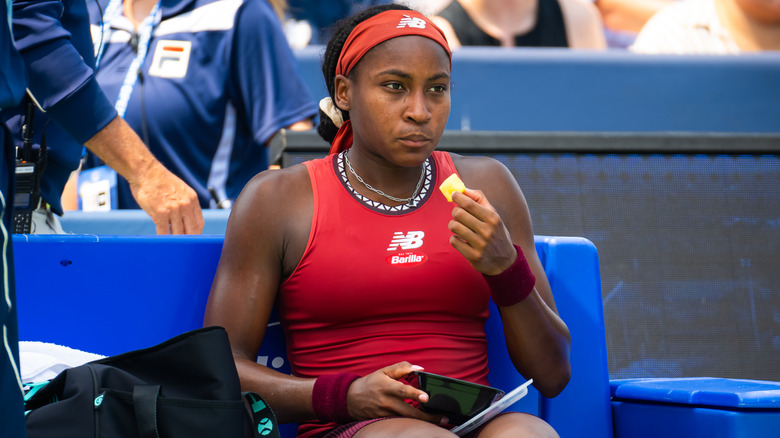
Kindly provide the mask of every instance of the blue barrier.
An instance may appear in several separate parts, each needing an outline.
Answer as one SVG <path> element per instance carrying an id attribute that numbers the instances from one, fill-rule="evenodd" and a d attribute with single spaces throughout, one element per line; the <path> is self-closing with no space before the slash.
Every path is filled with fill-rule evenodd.
<path id="1" fill-rule="evenodd" d="M 746 54 L 739 56 L 705 56 L 642 55 L 621 51 L 572 51 L 567 49 L 463 47 L 453 53 L 452 108 L 447 130 L 548 131 L 632 131 L 763 132 L 780 132 L 780 53 Z M 296 52 L 304 79 L 316 100 L 326 96 L 321 70 L 322 47 L 310 47 Z"/>
<path id="2" fill-rule="evenodd" d="M 201 326 L 205 305 L 222 248 L 223 236 L 214 235 L 192 236 L 46 236 L 14 235 L 13 240 L 16 271 L 20 340 L 56 343 L 86 351 L 108 355 L 151 346 L 183 332 Z M 548 237 L 536 236 L 536 246 L 555 295 L 560 314 L 569 326 L 572 337 L 572 378 L 566 389 L 556 398 L 546 400 L 533 389 L 515 408 L 536 414 L 550 422 L 563 437 L 612 437 L 612 424 L 598 258 L 596 249 L 587 239 L 568 237 Z M 515 371 L 506 354 L 498 313 L 494 308 L 486 329 L 489 345 L 490 379 L 493 385 L 509 390 L 524 379 Z M 271 323 L 259 353 L 259 361 L 282 372 L 289 372 L 281 327 Z"/>

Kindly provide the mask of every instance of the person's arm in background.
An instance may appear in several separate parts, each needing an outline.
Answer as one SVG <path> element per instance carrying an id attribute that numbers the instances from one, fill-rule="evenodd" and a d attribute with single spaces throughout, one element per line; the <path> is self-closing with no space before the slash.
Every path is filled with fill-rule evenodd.
<path id="1" fill-rule="evenodd" d="M 138 136 L 123 119 L 117 117 L 85 142 L 85 146 L 121 175 L 125 177 L 130 185 L 133 195 L 139 205 L 154 220 L 157 234 L 200 234 L 205 226 L 197 196 L 194 190 L 164 167 L 148 150 Z"/>
<path id="2" fill-rule="evenodd" d="M 274 135 L 281 129 L 304 130 L 313 128 L 313 118 L 318 112 L 318 108 L 308 89 L 296 60 L 289 46 L 278 19 L 273 11 L 265 1 L 249 0 L 242 6 L 235 23 L 235 39 L 230 61 L 232 65 L 231 92 L 238 110 L 246 115 L 256 143 L 266 146 Z M 253 53 L 251 57 L 244 54 Z"/>
<path id="3" fill-rule="evenodd" d="M 460 42 L 451 23 L 446 19 L 442 17 L 437 15 L 438 16 L 432 16 L 431 19 L 444 33 L 448 43 L 451 49 L 455 49 L 461 47 Z"/>
<path id="4" fill-rule="evenodd" d="M 675 0 L 596 0 L 595 4 L 599 10 L 606 27 L 613 30 L 633 32 L 638 33 L 650 17 L 663 7 Z"/>
<path id="5" fill-rule="evenodd" d="M 602 20 L 596 7 L 592 4 L 586 1 L 578 0 L 559 0 L 559 2 L 564 19 L 569 47 L 575 49 L 605 49 L 607 46 Z"/>
<path id="6" fill-rule="evenodd" d="M 92 59 L 85 59 L 73 43 L 89 41 L 91 45 L 86 7 L 83 0 L 71 0 L 69 13 L 65 14 L 65 6 L 61 0 L 15 0 L 13 26 L 18 48 L 24 59 L 29 75 L 29 88 L 47 114 L 76 140 L 94 152 L 106 163 L 129 181 L 138 204 L 151 216 L 159 234 L 201 233 L 203 226 L 202 214 L 195 191 L 166 169 L 153 156 L 127 123 L 119 117 L 95 80 L 93 70 L 90 66 Z"/>

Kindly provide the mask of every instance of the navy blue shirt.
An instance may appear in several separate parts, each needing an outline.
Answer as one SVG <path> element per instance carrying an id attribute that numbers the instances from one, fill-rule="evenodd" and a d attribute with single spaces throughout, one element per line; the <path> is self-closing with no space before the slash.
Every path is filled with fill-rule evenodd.
<path id="1" fill-rule="evenodd" d="M 71 172 L 77 168 L 82 154 L 83 144 L 116 117 L 116 111 L 101 90 L 94 77 L 94 57 L 85 0 L 15 0 L 13 4 L 13 31 L 17 47 L 23 58 L 29 81 L 28 87 L 47 113 L 36 113 L 34 127 L 35 143 L 39 145 L 45 129 L 46 134 L 48 158 L 41 182 L 41 194 L 55 212 L 62 213 L 60 197 Z M 19 139 L 21 131 L 21 108 L 6 110 L 2 113 L 12 132 Z"/>
<path id="2" fill-rule="evenodd" d="M 212 187 L 222 199 L 235 199 L 248 180 L 268 166 L 267 141 L 280 129 L 299 121 L 316 116 L 318 108 L 302 78 L 298 64 L 281 29 L 278 19 L 266 0 L 163 0 L 161 4 L 161 21 L 154 29 L 141 71 L 128 102 L 125 119 L 147 144 L 150 150 L 161 163 L 195 189 L 204 208 L 212 205 L 208 188 Z M 111 32 L 104 44 L 104 50 L 98 68 L 97 79 L 109 99 L 115 103 L 129 67 L 136 55 L 133 25 L 125 16 L 110 19 Z M 118 186 L 118 208 L 138 208 L 126 182 L 121 177 Z M 108 0 L 101 0 L 102 12 L 94 3 L 90 6 L 94 37 L 100 38 L 101 13 L 106 12 Z M 93 156 L 89 165 L 98 164 Z"/>
<path id="3" fill-rule="evenodd" d="M 293 18 L 297 20 L 307 20 L 312 27 L 313 34 L 310 44 L 327 44 L 332 28 L 337 21 L 349 16 L 360 10 L 376 5 L 392 3 L 392 0 L 288 0 L 288 14 Z"/>
<path id="4" fill-rule="evenodd" d="M 9 12 L 6 7 L 5 0 L 0 0 L 0 19 L 3 21 L 0 25 L 0 67 L 0 105 L 0 109 L 5 108 L 13 107 L 17 105 L 23 96 L 26 85 L 26 81 L 22 59 L 15 47 L 13 42 L 12 35 L 7 17 Z"/>

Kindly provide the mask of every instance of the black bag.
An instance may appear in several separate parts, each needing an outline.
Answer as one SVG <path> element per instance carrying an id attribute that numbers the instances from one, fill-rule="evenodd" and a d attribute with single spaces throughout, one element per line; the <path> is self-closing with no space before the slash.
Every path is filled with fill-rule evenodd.
<path id="1" fill-rule="evenodd" d="M 76 438 L 91 437 L 102 438 L 249 437 L 254 436 L 279 437 L 277 423 L 270 409 L 256 393 L 242 394 L 226 331 L 220 327 L 209 327 L 184 333 L 156 346 L 109 357 L 66 370 L 47 383 L 30 385 L 25 400 L 28 438 Z M 245 398 L 253 413 L 248 411 Z"/>

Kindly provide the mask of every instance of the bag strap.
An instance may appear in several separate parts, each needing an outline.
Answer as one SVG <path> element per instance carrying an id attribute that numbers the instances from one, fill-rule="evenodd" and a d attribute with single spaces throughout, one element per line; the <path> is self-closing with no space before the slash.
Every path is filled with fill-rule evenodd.
<path id="1" fill-rule="evenodd" d="M 29 383 L 24 384 L 23 390 L 24 392 L 24 397 L 23 397 L 25 404 L 29 400 L 40 390 L 50 383 L 50 381 L 45 381 Z"/>
<path id="2" fill-rule="evenodd" d="M 138 429 L 139 438 L 159 438 L 157 427 L 157 399 L 160 392 L 160 385 L 136 385 L 133 390 L 132 398 L 135 411 L 136 424 Z"/>
<path id="3" fill-rule="evenodd" d="M 278 425 L 273 412 L 269 406 L 265 402 L 259 394 L 252 392 L 244 392 L 243 396 L 250 406 L 252 413 L 252 419 L 253 437 L 258 438 L 264 437 L 271 438 L 280 438 L 280 434 L 278 429 Z"/>

